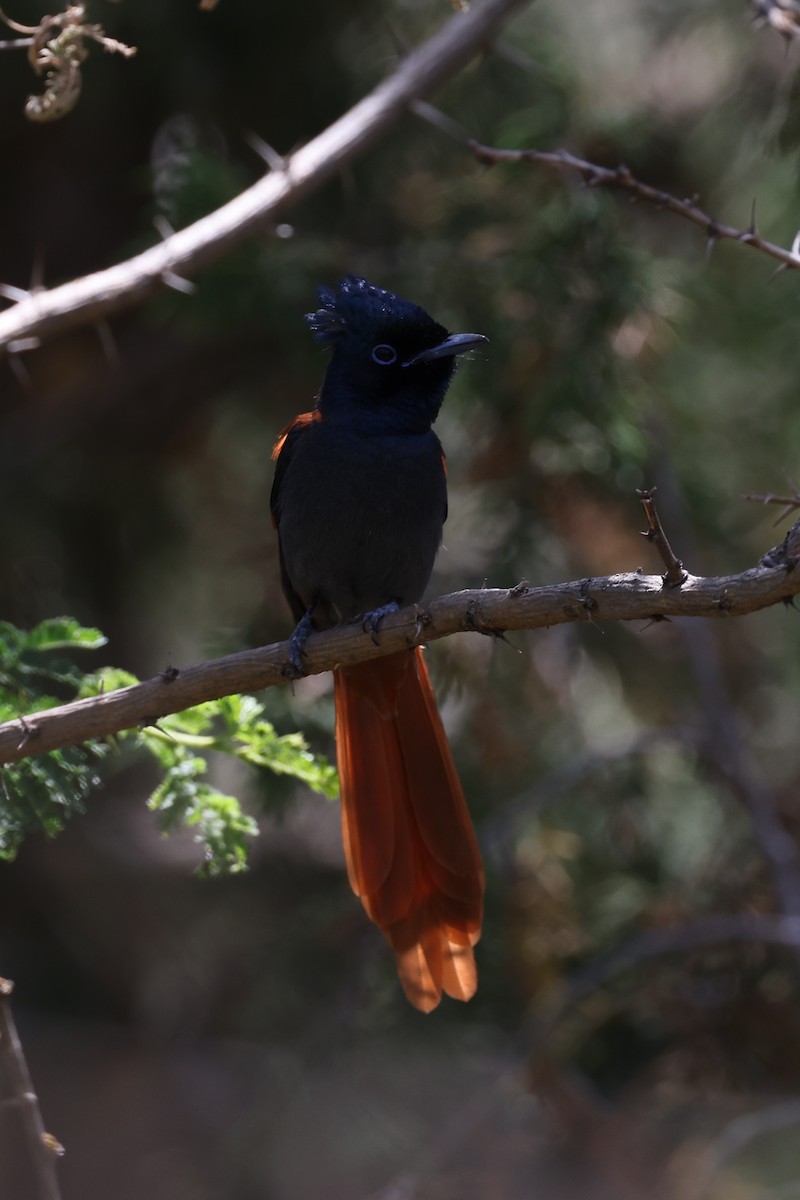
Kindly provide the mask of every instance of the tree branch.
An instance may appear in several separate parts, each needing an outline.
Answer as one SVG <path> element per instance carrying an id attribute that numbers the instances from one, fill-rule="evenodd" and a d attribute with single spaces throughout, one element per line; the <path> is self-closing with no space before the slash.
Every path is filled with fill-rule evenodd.
<path id="1" fill-rule="evenodd" d="M 38 1102 L 11 1010 L 10 999 L 14 985 L 9 979 L 0 978 L 0 1066 L 9 1080 L 13 1103 L 20 1107 L 25 1139 L 35 1180 L 36 1200 L 59 1200 L 60 1193 L 56 1169 L 57 1158 L 63 1153 L 63 1149 L 54 1137 L 45 1130 Z"/>
<path id="2" fill-rule="evenodd" d="M 358 622 L 310 636 L 306 648 L 306 671 L 311 675 L 375 658 L 464 630 L 497 636 L 509 630 L 538 629 L 575 621 L 638 620 L 649 621 L 681 617 L 733 617 L 753 612 L 800 595 L 800 521 L 796 522 L 781 544 L 767 553 L 757 566 L 736 575 L 703 578 L 688 575 L 681 586 L 666 586 L 661 576 L 628 573 L 533 588 L 523 581 L 512 588 L 463 591 L 435 599 L 424 608 L 416 606 L 386 617 L 381 624 L 379 646 Z M 283 684 L 295 677 L 288 665 L 288 643 L 280 643 L 215 659 L 180 671 L 167 671 L 148 681 L 101 696 L 89 698 L 0 725 L 0 765 L 156 721 L 162 716 L 229 694 Z"/>
<path id="3" fill-rule="evenodd" d="M 705 231 L 709 248 L 713 248 L 718 240 L 729 239 L 751 247 L 779 261 L 777 273 L 787 269 L 800 269 L 800 231 L 796 236 L 791 248 L 784 248 L 762 237 L 756 226 L 754 211 L 748 228 L 742 229 L 719 222 L 700 208 L 697 196 L 681 199 L 636 179 L 626 165 L 609 168 L 581 159 L 564 150 L 546 152 L 533 149 L 512 150 L 489 147 L 471 139 L 468 146 L 479 162 L 489 166 L 504 163 L 530 162 L 562 169 L 570 169 L 579 172 L 587 186 L 620 189 L 628 192 L 633 200 L 641 200 L 671 212 L 699 226 Z"/>
<path id="4" fill-rule="evenodd" d="M 127 261 L 49 290 L 35 290 L 0 315 L 0 353 L 30 348 L 29 340 L 98 320 L 136 304 L 163 287 L 170 276 L 183 277 L 220 258 L 227 250 L 266 228 L 281 211 L 305 197 L 373 143 L 404 114 L 412 100 L 433 90 L 468 62 L 493 39 L 512 14 L 531 0 L 484 0 L 473 5 L 467 13 L 456 13 L 436 35 L 400 63 L 395 72 L 317 137 L 286 159 L 282 168 L 272 171 L 229 203 Z"/>
<path id="5" fill-rule="evenodd" d="M 549 1043 L 558 1025 L 588 996 L 624 972 L 645 965 L 655 959 L 674 954 L 686 954 L 692 951 L 718 945 L 738 943 L 767 944 L 796 950 L 800 945 L 800 917 L 743 913 L 739 914 L 707 914 L 668 929 L 645 929 L 607 952 L 598 955 L 569 976 L 563 989 L 554 995 L 550 1003 L 545 1001 L 540 1012 L 534 1015 L 528 1026 L 529 1047 L 535 1051 Z"/>

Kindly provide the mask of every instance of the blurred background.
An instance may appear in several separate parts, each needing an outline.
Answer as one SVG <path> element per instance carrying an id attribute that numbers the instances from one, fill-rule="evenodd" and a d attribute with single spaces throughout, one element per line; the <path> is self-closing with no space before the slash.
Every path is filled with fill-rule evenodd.
<path id="1" fill-rule="evenodd" d="M 261 823 L 247 874 L 202 880 L 191 836 L 161 837 L 144 802 L 158 777 L 137 757 L 114 759 L 86 812 L 53 841 L 36 834 L 0 873 L 0 973 L 16 980 L 15 1012 L 48 1127 L 68 1149 L 60 1167 L 64 1200 L 446 1200 L 467 1196 L 564 1200 L 746 1200 L 800 1195 L 800 953 L 751 936 L 755 918 L 800 911 L 798 833 L 800 622 L 783 607 L 729 623 L 583 624 L 509 637 L 510 646 L 467 634 L 435 643 L 428 658 L 488 866 L 487 909 L 477 998 L 423 1017 L 404 1002 L 389 951 L 351 893 L 344 873 L 336 805 L 285 781 L 212 766 Z M 284 224 L 201 273 L 194 296 L 169 292 L 111 321 L 106 335 L 86 327 L 0 366 L 0 617 L 23 626 L 66 612 L 110 637 L 93 659 L 146 675 L 289 635 L 267 505 L 274 437 L 313 398 L 326 362 L 302 323 L 318 286 L 353 270 L 422 304 L 446 326 L 488 334 L 487 350 L 460 368 L 437 427 L 448 454 L 451 514 L 430 593 L 662 568 L 646 542 L 635 488 L 654 485 L 673 548 L 695 575 L 743 571 L 783 536 L 774 510 L 743 501 L 743 493 L 791 492 L 800 454 L 798 278 L 749 248 L 722 242 L 709 256 L 701 231 L 673 216 L 526 164 L 485 169 L 440 129 L 411 114 L 348 171 L 286 214 Z M 208 14 L 192 0 L 94 1 L 89 16 L 139 51 L 132 61 L 92 51 L 75 112 L 49 127 L 27 123 L 22 107 L 36 84 L 21 50 L 0 55 L 0 282 L 54 284 L 116 262 L 154 242 L 156 217 L 180 228 L 233 196 L 264 170 L 248 139 L 255 133 L 284 154 L 327 126 L 453 12 L 445 0 L 344 0 L 272 5 L 223 0 Z M 753 202 L 763 235 L 790 246 L 800 223 L 798 49 L 751 25 L 748 6 L 723 0 L 597 0 L 589 6 L 538 0 L 510 24 L 496 47 L 431 98 L 471 135 L 492 145 L 567 149 L 702 203 L 715 217 L 746 228 Z M 318 677 L 262 697 L 280 731 L 303 730 L 315 750 L 333 755 L 330 677 Z M 10 1109 L 0 1139 L 14 1200 L 35 1196 Z M 8 16 L 35 24 L 43 13 L 35 0 L 8 0 Z M 730 917 L 734 940 L 707 938 L 713 916 Z"/>

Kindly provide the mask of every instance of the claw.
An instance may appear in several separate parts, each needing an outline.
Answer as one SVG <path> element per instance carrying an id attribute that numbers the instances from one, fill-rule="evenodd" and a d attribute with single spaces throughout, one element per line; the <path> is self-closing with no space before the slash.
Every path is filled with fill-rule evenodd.
<path id="1" fill-rule="evenodd" d="M 396 601 L 392 601 L 380 607 L 365 614 L 362 621 L 362 628 L 370 633 L 374 644 L 379 645 L 378 629 L 380 622 L 385 616 L 399 611 L 400 607 Z"/>
<path id="2" fill-rule="evenodd" d="M 310 634 L 313 630 L 313 615 L 315 606 L 313 604 L 300 620 L 294 630 L 289 640 L 288 662 L 298 677 L 306 674 L 303 660 L 305 656 L 305 645 Z"/>

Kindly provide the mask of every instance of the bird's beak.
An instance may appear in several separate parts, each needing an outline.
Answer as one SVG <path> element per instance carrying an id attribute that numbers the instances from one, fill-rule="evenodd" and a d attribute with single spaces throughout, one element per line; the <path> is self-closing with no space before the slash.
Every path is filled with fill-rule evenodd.
<path id="1" fill-rule="evenodd" d="M 483 335 L 468 333 L 451 335 L 438 345 L 421 352 L 402 364 L 405 367 L 445 357 L 455 356 L 465 352 L 483 343 L 487 343 L 489 339 Z"/>

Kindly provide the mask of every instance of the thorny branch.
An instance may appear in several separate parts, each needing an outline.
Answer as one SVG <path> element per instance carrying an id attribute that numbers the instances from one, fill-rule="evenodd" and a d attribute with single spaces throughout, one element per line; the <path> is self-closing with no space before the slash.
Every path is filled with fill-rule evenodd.
<path id="1" fill-rule="evenodd" d="M 688 575 L 680 587 L 665 587 L 662 577 L 634 572 L 533 588 L 523 581 L 510 589 L 484 589 L 455 593 L 386 617 L 381 624 L 379 645 L 357 622 L 311 636 L 307 642 L 306 673 L 314 674 L 374 658 L 458 632 L 475 632 L 494 636 L 511 630 L 540 629 L 567 622 L 616 620 L 649 621 L 678 616 L 721 618 L 744 615 L 800 595 L 800 520 L 756 566 L 737 575 L 705 578 Z M 0 764 L 105 737 L 201 703 L 241 691 L 254 691 L 281 684 L 295 677 L 288 667 L 288 643 L 280 643 L 220 658 L 94 698 L 85 699 L 0 725 Z"/>
<path id="2" fill-rule="evenodd" d="M 637 492 L 643 506 L 648 525 L 648 529 L 644 532 L 644 536 L 653 543 L 661 556 L 666 568 L 664 579 L 665 585 L 671 587 L 680 587 L 687 577 L 683 564 L 675 555 L 665 534 L 653 500 L 656 488 L 641 490 Z"/>
<path id="3" fill-rule="evenodd" d="M 773 523 L 776 527 L 790 513 L 800 508 L 800 493 L 795 485 L 790 481 L 793 495 L 789 496 L 771 493 L 765 494 L 746 493 L 742 499 L 767 505 L 773 504 L 782 505 L 783 509 Z"/>
<path id="4" fill-rule="evenodd" d="M 52 289 L 39 289 L 22 297 L 6 312 L 0 314 L 0 354 L 33 349 L 44 335 L 102 319 L 144 300 L 147 296 L 222 256 L 228 249 L 267 227 L 278 214 L 325 182 L 336 170 L 356 157 L 423 96 L 452 75 L 496 35 L 513 14 L 532 0 L 485 0 L 455 14 L 439 33 L 400 63 L 395 72 L 339 120 L 231 202 L 132 259 Z M 778 261 L 778 271 L 800 268 L 800 232 L 789 249 L 767 240 L 759 233 L 753 216 L 747 229 L 721 223 L 700 208 L 697 195 L 683 200 L 635 178 L 624 164 L 610 169 L 564 151 L 504 150 L 468 140 L 475 158 L 487 165 L 525 161 L 579 172 L 588 186 L 626 190 L 633 198 L 672 212 L 704 229 L 710 247 L 726 238 L 750 246 Z M 796 12 L 790 1 L 764 3 L 760 8 Z"/>
<path id="5" fill-rule="evenodd" d="M 472 4 L 467 13 L 456 12 L 434 36 L 402 61 L 393 73 L 327 129 L 230 202 L 127 261 L 51 289 L 34 290 L 0 315 L 0 354 L 33 348 L 42 336 L 96 321 L 134 305 L 172 282 L 216 260 L 234 246 L 259 233 L 268 233 L 278 214 L 310 194 L 346 164 L 354 160 L 407 112 L 410 102 L 441 85 L 491 42 L 514 14 L 532 0 L 487 0 Z"/>
<path id="6" fill-rule="evenodd" d="M 8 1080 L 12 1103 L 19 1106 L 27 1147 L 34 1176 L 36 1200 L 59 1200 L 60 1194 L 56 1170 L 56 1160 L 63 1153 L 63 1149 L 54 1137 L 45 1130 L 39 1106 L 11 1010 L 10 999 L 14 986 L 11 980 L 0 978 L 0 1070 Z"/>
<path id="7" fill-rule="evenodd" d="M 532 149 L 513 150 L 489 147 L 471 139 L 468 146 L 478 161 L 488 166 L 504 163 L 531 162 L 546 166 L 577 171 L 587 186 L 616 189 L 628 192 L 632 199 L 643 201 L 673 213 L 702 228 L 705 232 L 710 250 L 720 240 L 728 239 L 753 248 L 780 262 L 776 274 L 788 269 L 800 269 L 800 232 L 796 235 L 791 248 L 785 248 L 764 238 L 757 229 L 754 210 L 749 226 L 743 229 L 719 222 L 700 207 L 698 195 L 681 199 L 637 179 L 627 166 L 621 164 L 613 168 L 601 166 L 562 150 L 551 152 Z"/>

